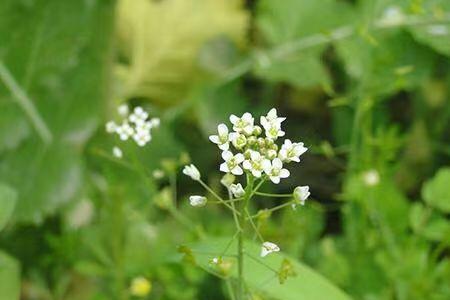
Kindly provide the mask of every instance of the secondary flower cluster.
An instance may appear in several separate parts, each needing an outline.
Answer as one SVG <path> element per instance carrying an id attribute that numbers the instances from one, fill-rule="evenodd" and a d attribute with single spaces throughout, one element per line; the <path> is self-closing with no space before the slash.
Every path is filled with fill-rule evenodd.
<path id="1" fill-rule="evenodd" d="M 123 118 L 119 124 L 113 121 L 106 122 L 106 131 L 112 134 L 116 134 L 119 136 L 120 140 L 125 141 L 131 138 L 135 141 L 137 145 L 141 146 L 145 146 L 149 141 L 150 143 L 152 137 L 151 130 L 159 126 L 160 122 L 159 118 L 154 118 L 148 119 L 149 115 L 143 108 L 139 106 L 135 107 L 132 113 L 130 115 L 129 110 L 127 105 L 122 105 L 118 107 L 118 111 L 119 115 Z M 118 151 L 116 149 L 115 154 L 118 158 L 122 155 L 117 156 Z"/>
<path id="2" fill-rule="evenodd" d="M 218 133 L 209 137 L 210 141 L 218 145 L 219 149 L 222 150 L 222 157 L 224 161 L 220 166 L 220 171 L 237 175 L 242 175 L 245 170 L 249 172 L 255 177 L 260 178 L 265 174 L 273 183 L 278 184 L 282 178 L 287 178 L 290 174 L 288 170 L 284 168 L 283 164 L 293 162 L 299 162 L 302 154 L 308 150 L 303 143 L 293 143 L 287 138 L 281 146 L 276 144 L 277 139 L 284 136 L 285 134 L 281 127 L 282 122 L 287 118 L 277 116 L 277 110 L 274 108 L 269 111 L 267 115 L 260 117 L 260 126 L 254 124 L 254 118 L 250 113 L 246 112 L 240 117 L 233 115 L 229 116 L 232 124 L 232 132 L 229 131 L 227 125 L 223 124 L 218 125 Z"/>

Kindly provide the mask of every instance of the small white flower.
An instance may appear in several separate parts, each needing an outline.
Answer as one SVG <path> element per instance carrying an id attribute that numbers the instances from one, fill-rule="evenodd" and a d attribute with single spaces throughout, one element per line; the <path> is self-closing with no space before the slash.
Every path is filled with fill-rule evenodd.
<path id="1" fill-rule="evenodd" d="M 125 104 L 123 104 L 119 106 L 117 110 L 119 114 L 120 115 L 124 117 L 126 117 L 128 115 L 129 111 L 129 109 L 127 105 Z"/>
<path id="2" fill-rule="evenodd" d="M 183 170 L 183 174 L 187 175 L 187 176 L 192 177 L 190 178 L 197 181 L 200 180 L 201 176 L 200 172 L 199 171 L 195 166 L 196 165 L 191 164 L 190 165 L 186 165 Z"/>
<path id="3" fill-rule="evenodd" d="M 129 121 L 137 125 L 143 123 L 147 120 L 148 116 L 148 112 L 144 111 L 142 107 L 138 106 L 134 108 L 133 112 L 129 117 Z"/>
<path id="4" fill-rule="evenodd" d="M 299 162 L 300 160 L 300 156 L 308 150 L 304 145 L 303 143 L 293 143 L 288 139 L 286 139 L 279 152 L 279 158 L 284 162 L 292 162 L 290 161 Z"/>
<path id="5" fill-rule="evenodd" d="M 220 171 L 227 173 L 231 173 L 235 175 L 242 175 L 243 171 L 239 164 L 243 162 L 245 158 L 243 154 L 242 153 L 238 153 L 234 155 L 229 151 L 223 151 L 222 156 L 225 162 L 220 165 Z"/>
<path id="6" fill-rule="evenodd" d="M 397 6 L 391 6 L 387 8 L 384 11 L 382 16 L 378 22 L 381 25 L 387 26 L 391 26 L 400 24 L 404 21 L 406 17 L 401 8 Z"/>
<path id="7" fill-rule="evenodd" d="M 210 260 L 211 264 L 213 264 L 217 265 L 220 261 L 218 257 L 215 257 Z"/>
<path id="8" fill-rule="evenodd" d="M 244 161 L 243 163 L 243 167 L 251 172 L 253 176 L 258 177 L 258 178 L 262 176 L 262 172 L 266 169 L 270 168 L 271 165 L 269 160 L 267 159 L 258 152 L 256 151 L 251 151 L 250 154 L 250 159 Z"/>
<path id="9" fill-rule="evenodd" d="M 106 126 L 106 131 L 109 133 L 114 133 L 116 130 L 118 126 L 117 125 L 114 121 L 109 121 L 108 123 L 107 121 L 105 128 Z"/>
<path id="10" fill-rule="evenodd" d="M 130 126 L 128 122 L 124 121 L 120 127 L 119 125 L 116 129 L 116 132 L 119 136 L 120 139 L 124 141 L 126 140 L 135 133 L 134 129 Z"/>
<path id="11" fill-rule="evenodd" d="M 150 123 L 152 128 L 158 128 L 160 125 L 160 119 L 158 118 L 152 118 L 151 120 L 150 118 Z"/>
<path id="12" fill-rule="evenodd" d="M 277 110 L 274 108 L 273 108 L 268 112 L 267 116 L 262 116 L 260 117 L 260 121 L 261 125 L 265 128 L 270 128 L 272 123 L 278 124 L 280 126 L 282 122 L 287 118 L 283 117 L 278 117 L 277 114 Z"/>
<path id="13" fill-rule="evenodd" d="M 363 174 L 363 179 L 364 183 L 368 186 L 375 186 L 379 183 L 380 179 L 379 174 L 377 170 L 372 169 L 367 171 Z"/>
<path id="14" fill-rule="evenodd" d="M 264 170 L 265 172 L 273 183 L 277 184 L 279 183 L 281 178 L 285 178 L 289 177 L 290 173 L 288 170 L 283 168 L 283 164 L 281 160 L 278 158 L 276 158 L 272 160 L 271 164 L 267 165 L 265 169 Z"/>
<path id="15" fill-rule="evenodd" d="M 190 205 L 191 205 L 195 207 L 200 207 L 205 206 L 207 202 L 207 198 L 203 196 L 200 196 L 194 195 L 189 197 Z"/>
<path id="16" fill-rule="evenodd" d="M 230 121 L 233 125 L 233 130 L 239 133 L 243 133 L 247 135 L 251 135 L 253 131 L 254 127 L 254 119 L 252 115 L 247 112 L 243 114 L 241 118 L 240 118 L 235 115 L 234 114 L 230 116 Z"/>
<path id="17" fill-rule="evenodd" d="M 146 145 L 150 140 L 151 142 L 151 136 L 150 131 L 137 128 L 138 130 L 133 134 L 133 138 L 138 145 L 142 147 Z"/>
<path id="18" fill-rule="evenodd" d="M 297 204 L 304 205 L 306 200 L 310 195 L 309 188 L 309 186 L 299 186 L 294 189 L 293 196 L 295 201 L 296 202 L 292 204 L 292 208 L 295 209 L 296 209 Z"/>
<path id="19" fill-rule="evenodd" d="M 225 124 L 219 124 L 218 127 L 218 135 L 213 135 L 209 136 L 210 141 L 218 145 L 219 149 L 224 150 L 228 150 L 229 148 L 230 137 L 229 133 L 228 128 Z"/>
<path id="20" fill-rule="evenodd" d="M 117 158 L 122 158 L 123 155 L 122 151 L 119 147 L 115 146 L 114 148 L 113 146 L 113 156 Z"/>
<path id="21" fill-rule="evenodd" d="M 266 126 L 264 126 L 266 138 L 267 137 L 271 139 L 274 140 L 285 135 L 285 133 L 281 128 L 281 124 L 275 122 L 271 122 Z"/>
<path id="22" fill-rule="evenodd" d="M 245 191 L 240 183 L 237 184 L 231 184 L 230 186 L 230 190 L 234 197 L 239 198 L 245 195 Z"/>
<path id="23" fill-rule="evenodd" d="M 277 157 L 277 151 L 270 149 L 272 150 L 268 150 L 266 155 L 268 159 L 272 160 Z"/>
<path id="24" fill-rule="evenodd" d="M 261 252 L 260 256 L 263 257 L 264 257 L 271 253 L 275 252 L 279 252 L 280 250 L 279 246 L 274 243 L 266 241 L 266 242 L 263 243 L 261 248 Z"/>

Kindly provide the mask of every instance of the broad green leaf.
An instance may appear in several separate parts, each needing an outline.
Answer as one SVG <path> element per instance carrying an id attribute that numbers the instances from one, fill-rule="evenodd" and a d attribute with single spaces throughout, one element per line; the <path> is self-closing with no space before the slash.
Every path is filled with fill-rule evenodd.
<path id="1" fill-rule="evenodd" d="M 450 213 L 450 168 L 446 167 L 440 169 L 433 178 L 427 181 L 424 185 L 422 189 L 422 196 L 425 202 L 429 205 L 445 213 Z"/>
<path id="2" fill-rule="evenodd" d="M 285 49 L 290 47 L 292 43 L 296 43 L 300 39 L 311 35 L 326 33 L 352 20 L 349 17 L 351 13 L 350 7 L 341 2 L 333 0 L 318 1 L 298 0 L 281 1 L 275 0 L 263 0 L 258 3 L 256 23 L 262 35 L 265 47 L 279 47 Z M 329 79 L 321 58 L 325 46 L 321 45 L 284 55 L 257 53 L 256 58 L 258 63 L 255 71 L 257 75 L 274 82 L 280 81 L 289 83 L 299 87 L 308 87 L 323 84 L 328 84 Z M 320 17 L 316 16 L 320 11 Z"/>
<path id="3" fill-rule="evenodd" d="M 359 81 L 365 91 L 374 94 L 388 94 L 396 92 L 400 90 L 407 90 L 417 86 L 430 76 L 435 57 L 432 51 L 425 47 L 417 43 L 407 34 L 397 31 L 393 31 L 373 36 L 377 43 L 375 45 L 360 35 L 337 43 L 337 52 L 343 62 L 349 76 Z"/>
<path id="4" fill-rule="evenodd" d="M 16 191 L 10 187 L 2 183 L 0 183 L 0 231 L 2 230 L 8 221 L 12 214 L 16 205 L 17 195 Z"/>
<path id="5" fill-rule="evenodd" d="M 92 134 L 99 122 L 105 91 L 107 58 L 112 29 L 113 1 L 66 1 L 50 0 L 18 1 L 6 0 L 0 7 L 0 40 L 0 59 L 17 85 L 16 89 L 27 95 L 31 100 L 30 104 L 51 132 L 53 139 L 52 144 L 44 144 L 37 137 L 34 130 L 30 130 L 32 122 L 24 122 L 26 115 L 22 110 L 16 109 L 7 117 L 3 116 L 4 112 L 0 111 L 0 120 L 8 122 L 2 133 L 7 140 L 5 149 L 0 165 L 0 179 L 18 188 L 18 201 L 14 216 L 19 221 L 32 222 L 41 221 L 46 215 L 54 212 L 77 193 L 82 181 L 82 168 L 80 155 L 87 140 Z M 14 94 L 0 81 L 0 99 L 11 104 Z"/>
<path id="6" fill-rule="evenodd" d="M 18 300 L 20 295 L 20 268 L 18 262 L 13 258 L 4 252 L 0 251 L 0 300 Z"/>
<path id="7" fill-rule="evenodd" d="M 279 270 L 285 258 L 291 263 L 296 276 L 287 278 L 284 284 L 280 284 L 276 275 L 265 266 L 251 258 L 245 256 L 244 269 L 244 276 L 248 285 L 253 289 L 261 292 L 267 296 L 274 299 L 290 300 L 331 299 L 336 300 L 351 299 L 321 275 L 316 272 L 309 267 L 282 253 L 271 254 L 264 258 L 258 258 L 262 247 L 254 242 L 246 241 L 245 246 L 246 252 L 253 257 L 259 259 L 275 270 Z M 192 250 L 198 264 L 207 269 L 214 270 L 209 263 L 210 259 L 221 254 L 230 240 L 223 238 L 214 238 L 192 246 Z M 233 243 L 226 254 L 231 255 L 235 253 L 236 243 Z M 234 261 L 232 267 L 232 277 L 236 276 L 236 262 Z"/>
<path id="8" fill-rule="evenodd" d="M 28 137 L 30 133 L 30 128 L 26 119 L 21 110 L 13 104 L 11 99 L 6 98 L 0 100 L 0 154 L 4 151 L 10 150 L 14 149 L 18 147 L 22 141 Z"/>
<path id="9" fill-rule="evenodd" d="M 70 146 L 54 146 L 50 148 L 41 149 L 37 149 L 30 144 L 39 142 L 30 140 L 28 143 L 13 153 L 8 153 L 4 160 L 0 166 L 0 177 L 10 184 L 19 187 L 18 192 L 18 200 L 15 211 L 14 216 L 17 221 L 24 221 L 41 222 L 44 215 L 53 213 L 59 207 L 71 199 L 76 193 L 81 183 L 81 162 L 77 152 Z"/>
<path id="10" fill-rule="evenodd" d="M 130 97 L 135 96 L 146 98 L 167 105 L 182 100 L 194 82 L 200 79 L 196 60 L 203 44 L 208 41 L 218 36 L 225 36 L 236 43 L 242 45 L 245 37 L 247 24 L 247 14 L 242 8 L 241 0 L 183 0 L 161 1 L 133 0 L 134 1 L 120 0 L 117 9 L 118 43 L 123 59 L 116 67 L 116 72 L 123 86 L 122 94 Z"/>
<path id="11" fill-rule="evenodd" d="M 412 228 L 414 232 L 430 240 L 435 241 L 445 241 L 450 235 L 450 222 L 443 216 L 430 208 L 425 208 L 421 203 L 416 203 L 411 206 L 409 215 L 410 219 L 410 223 Z"/>
<path id="12" fill-rule="evenodd" d="M 436 23 L 432 23 L 422 26 L 412 26 L 408 28 L 416 40 L 431 47 L 438 52 L 445 55 L 450 56 L 450 27 L 448 17 L 450 13 L 450 2 L 446 0 L 426 0 L 428 1 L 423 1 L 421 15 L 421 16 L 435 19 Z"/>

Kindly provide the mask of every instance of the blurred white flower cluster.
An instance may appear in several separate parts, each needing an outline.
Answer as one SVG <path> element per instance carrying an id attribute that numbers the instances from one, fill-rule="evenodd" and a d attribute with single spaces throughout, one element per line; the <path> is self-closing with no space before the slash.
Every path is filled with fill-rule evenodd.
<path id="1" fill-rule="evenodd" d="M 119 123 L 112 121 L 106 122 L 106 131 L 111 134 L 117 134 L 121 141 L 125 141 L 131 138 L 139 146 L 144 146 L 152 140 L 151 130 L 159 126 L 160 122 L 160 118 L 153 118 L 149 119 L 148 113 L 140 106 L 135 107 L 131 114 L 127 105 L 122 105 L 118 107 L 118 112 L 122 119 Z M 119 148 L 115 147 L 113 152 L 115 156 L 119 158 L 122 157 L 122 153 Z"/>
<path id="2" fill-rule="evenodd" d="M 282 122 L 287 118 L 282 117 L 278 117 L 276 109 L 272 108 L 266 116 L 260 116 L 260 122 L 261 126 L 255 125 L 254 118 L 250 113 L 246 112 L 240 117 L 233 115 L 229 116 L 232 124 L 232 132 L 229 131 L 227 125 L 223 124 L 218 125 L 218 133 L 209 137 L 210 141 L 217 144 L 222 153 L 222 157 L 224 161 L 220 166 L 221 172 L 230 173 L 236 175 L 242 175 L 245 170 L 250 173 L 255 177 L 259 178 L 265 175 L 274 183 L 278 184 L 282 178 L 286 178 L 291 174 L 284 166 L 284 164 L 300 161 L 300 156 L 308 150 L 303 143 L 293 143 L 287 138 L 281 146 L 276 144 L 277 139 L 286 135 L 281 126 Z"/>

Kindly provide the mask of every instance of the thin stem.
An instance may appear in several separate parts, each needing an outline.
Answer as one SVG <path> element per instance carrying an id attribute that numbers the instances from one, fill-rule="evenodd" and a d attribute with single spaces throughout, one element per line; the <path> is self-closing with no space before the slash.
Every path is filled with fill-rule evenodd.
<path id="1" fill-rule="evenodd" d="M 265 209 L 264 212 L 268 212 L 271 213 L 277 210 L 281 209 L 294 203 L 296 202 L 294 201 L 290 201 L 282 204 L 269 209 Z M 256 214 L 248 217 L 248 219 L 253 219 L 258 217 L 259 215 L 259 213 Z"/>
<path id="2" fill-rule="evenodd" d="M 225 202 L 226 201 L 222 198 L 216 193 L 205 183 L 200 179 L 197 181 L 210 193 L 218 200 L 223 204 L 226 206 L 235 213 L 239 215 L 241 214 L 229 204 Z"/>
<path id="3" fill-rule="evenodd" d="M 245 211 L 247 218 L 252 226 L 257 236 L 262 243 L 264 242 L 264 240 L 258 229 L 256 225 L 253 221 L 247 208 L 246 207 Z"/>
<path id="4" fill-rule="evenodd" d="M 237 229 L 240 231 L 243 229 L 240 227 L 238 215 L 234 212 L 236 211 L 235 206 L 233 201 L 230 203 L 234 210 L 233 211 L 233 218 Z M 228 189 L 229 198 L 232 200 L 236 200 L 237 199 L 232 199 L 233 196 L 231 191 L 232 190 Z M 240 198 L 238 199 L 242 200 L 244 199 Z"/>
<path id="5" fill-rule="evenodd" d="M 244 300 L 244 231 L 246 219 L 244 214 L 247 208 L 248 203 L 251 198 L 253 194 L 253 190 L 254 178 L 247 174 L 247 184 L 243 202 L 239 203 L 239 208 L 240 216 L 239 221 L 241 230 L 239 231 L 238 238 L 238 244 L 237 248 L 238 256 L 238 281 L 237 296 L 237 300 Z"/>
<path id="6" fill-rule="evenodd" d="M 268 197 L 281 198 L 290 198 L 294 196 L 291 194 L 276 194 L 261 192 L 255 192 L 256 195 L 264 196 Z"/>

